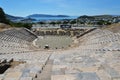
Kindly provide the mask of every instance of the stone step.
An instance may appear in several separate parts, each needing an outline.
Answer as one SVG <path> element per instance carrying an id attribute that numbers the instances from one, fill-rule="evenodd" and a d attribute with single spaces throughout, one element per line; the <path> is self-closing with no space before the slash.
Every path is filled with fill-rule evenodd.
<path id="1" fill-rule="evenodd" d="M 80 73 L 74 74 L 60 75 L 53 75 L 51 76 L 51 80 L 100 80 L 96 73 L 86 72 L 82 72 Z"/>
<path id="2" fill-rule="evenodd" d="M 107 73 L 103 70 L 100 70 L 96 72 L 98 76 L 100 79 L 101 80 L 110 80 L 110 79 Z"/>
<path id="3" fill-rule="evenodd" d="M 105 70 L 105 71 L 109 76 L 111 80 L 120 80 L 120 75 L 116 70 L 105 64 L 106 65 L 102 65 L 104 70 Z"/>
<path id="4" fill-rule="evenodd" d="M 37 75 L 37 78 L 33 79 L 34 80 L 51 80 L 52 68 L 53 60 L 48 60 L 43 70 L 40 74 Z"/>

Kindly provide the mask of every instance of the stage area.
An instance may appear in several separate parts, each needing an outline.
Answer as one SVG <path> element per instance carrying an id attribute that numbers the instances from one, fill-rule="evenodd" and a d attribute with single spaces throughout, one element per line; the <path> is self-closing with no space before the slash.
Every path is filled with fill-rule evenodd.
<path id="1" fill-rule="evenodd" d="M 36 45 L 40 47 L 38 48 L 44 49 L 46 45 L 49 46 L 49 49 L 65 49 L 71 46 L 72 42 L 72 37 L 68 36 L 39 36 L 39 37 L 36 42 Z"/>

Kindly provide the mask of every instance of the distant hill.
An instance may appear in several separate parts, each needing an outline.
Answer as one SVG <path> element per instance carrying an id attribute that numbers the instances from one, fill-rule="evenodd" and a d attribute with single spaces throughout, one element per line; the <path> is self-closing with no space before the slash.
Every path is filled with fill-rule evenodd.
<path id="1" fill-rule="evenodd" d="M 24 19 L 24 17 L 13 16 L 8 14 L 6 14 L 6 18 L 12 21 Z"/>
<path id="2" fill-rule="evenodd" d="M 22 17 L 14 16 L 7 14 L 5 14 L 6 18 L 11 21 L 16 22 L 18 22 L 23 21 L 21 22 L 26 21 L 24 22 L 28 21 L 26 22 L 31 21 L 36 21 L 36 19 L 34 18 L 41 17 L 70 17 L 66 15 L 53 15 L 39 14 L 33 14 L 26 17 Z"/>
<path id="3" fill-rule="evenodd" d="M 26 17 L 31 17 L 29 18 L 34 17 L 70 17 L 67 15 L 54 15 L 42 14 L 33 14 Z"/>
<path id="4" fill-rule="evenodd" d="M 120 15 L 113 15 L 111 16 L 118 17 L 120 16 Z"/>
<path id="5" fill-rule="evenodd" d="M 94 19 L 94 16 L 90 16 L 84 15 L 77 18 L 80 19 L 87 19 L 85 18 L 90 19 Z"/>
<path id="6" fill-rule="evenodd" d="M 35 19 L 30 18 L 26 18 L 24 19 L 23 19 L 19 22 L 27 23 L 31 23 L 37 20 Z"/>
<path id="7" fill-rule="evenodd" d="M 90 16 L 84 15 L 79 17 L 78 18 L 78 19 L 85 18 L 91 19 L 100 18 L 113 18 L 115 16 L 113 15 L 100 15 Z"/>
<path id="8" fill-rule="evenodd" d="M 97 15 L 92 17 L 96 18 L 113 18 L 115 16 L 111 15 Z"/>

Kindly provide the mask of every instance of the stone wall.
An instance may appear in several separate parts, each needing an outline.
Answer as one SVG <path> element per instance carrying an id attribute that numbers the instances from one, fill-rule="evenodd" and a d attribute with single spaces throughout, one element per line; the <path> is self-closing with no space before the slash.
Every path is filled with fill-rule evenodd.
<path id="1" fill-rule="evenodd" d="M 51 35 L 59 35 L 64 36 L 62 35 L 73 36 L 80 35 L 88 30 L 86 29 L 42 29 L 38 30 L 34 30 L 35 34 L 39 35 L 38 36 Z"/>

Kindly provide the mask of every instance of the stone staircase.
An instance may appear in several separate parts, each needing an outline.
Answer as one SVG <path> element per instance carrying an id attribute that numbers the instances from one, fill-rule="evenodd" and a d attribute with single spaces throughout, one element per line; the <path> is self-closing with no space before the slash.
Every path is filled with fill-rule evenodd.
<path id="1" fill-rule="evenodd" d="M 34 80 L 51 80 L 52 68 L 53 60 L 48 60 L 46 64 L 41 73 L 37 74 L 37 78 L 32 79 Z"/>

